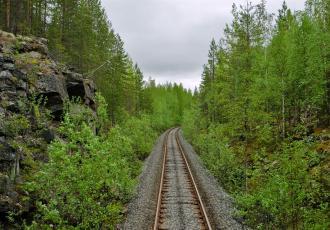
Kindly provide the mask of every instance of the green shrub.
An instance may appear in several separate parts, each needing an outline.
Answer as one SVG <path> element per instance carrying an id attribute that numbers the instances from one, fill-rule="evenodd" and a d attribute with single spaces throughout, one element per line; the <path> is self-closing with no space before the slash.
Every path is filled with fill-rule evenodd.
<path id="1" fill-rule="evenodd" d="M 184 134 L 187 139 L 193 142 L 195 138 L 198 131 L 196 124 L 196 118 L 198 117 L 197 110 L 193 109 L 186 109 L 183 114 L 182 122 L 182 126 L 183 132 Z"/>
<path id="2" fill-rule="evenodd" d="M 41 96 L 36 96 L 34 93 L 29 99 L 28 105 L 29 107 L 29 113 L 30 111 L 33 115 L 34 121 L 35 126 L 40 129 L 44 128 L 48 128 L 51 120 L 52 118 L 51 111 L 45 107 L 48 98 Z"/>
<path id="3" fill-rule="evenodd" d="M 126 122 L 122 124 L 121 128 L 124 135 L 130 138 L 132 142 L 132 146 L 135 152 L 138 159 L 142 160 L 146 158 L 149 154 L 154 144 L 155 139 L 157 135 L 157 133 L 155 132 L 151 126 L 151 121 L 149 117 L 143 114 L 140 118 L 134 117 L 129 118 Z"/>
<path id="4" fill-rule="evenodd" d="M 21 135 L 25 133 L 30 127 L 30 123 L 28 119 L 22 115 L 15 114 L 11 116 L 3 119 L 2 124 L 4 130 L 6 134 L 6 135 L 14 137 L 18 135 Z"/>
<path id="5" fill-rule="evenodd" d="M 309 159 L 313 159 L 317 153 L 309 150 L 308 145 L 301 141 L 297 141 L 283 146 L 283 150 L 272 157 L 271 162 L 264 170 L 255 170 L 250 180 L 258 179 L 260 184 L 247 193 L 241 193 L 236 197 L 241 209 L 241 215 L 245 217 L 250 225 L 258 228 L 293 229 L 308 229 L 312 226 L 313 229 L 328 229 L 329 225 L 326 220 L 326 214 L 328 210 L 328 204 L 323 201 L 327 199 L 319 199 L 325 192 L 317 181 L 313 179 L 309 173 Z M 312 198 L 313 202 L 310 202 Z"/>
<path id="6" fill-rule="evenodd" d="M 88 108 L 78 103 L 68 103 L 63 121 L 58 130 L 61 138 L 52 142 L 48 148 L 49 161 L 42 166 L 39 172 L 34 175 L 30 183 L 26 183 L 24 187 L 31 193 L 35 194 L 36 198 L 35 205 L 37 209 L 32 223 L 26 225 L 26 229 L 113 229 L 123 218 L 123 206 L 131 197 L 142 163 L 139 159 L 144 159 L 150 152 L 155 140 L 156 134 L 152 127 L 148 116 L 132 117 L 114 127 L 110 127 L 107 111 L 107 106 L 103 97 L 97 94 L 97 109 L 96 114 Z"/>
<path id="7" fill-rule="evenodd" d="M 113 228 L 122 218 L 123 204 L 127 202 L 131 195 L 135 184 L 135 173 L 128 161 L 129 157 L 134 155 L 131 145 L 131 140 L 123 135 L 118 128 L 113 128 L 108 135 L 99 136 L 95 135 L 94 129 L 96 121 L 86 108 L 75 105 L 70 105 L 68 111 L 72 111 L 66 114 L 59 130 L 62 135 L 66 139 L 59 139 L 50 144 L 48 149 L 49 161 L 42 166 L 40 171 L 34 175 L 32 182 L 26 183 L 25 188 L 29 191 L 35 193 L 37 197 L 37 212 L 34 217 L 34 221 L 29 227 L 33 229 L 47 228 L 51 225 L 58 229 L 98 229 L 102 228 L 106 229 Z"/>
<path id="8" fill-rule="evenodd" d="M 234 152 L 230 147 L 223 135 L 224 127 L 220 126 L 213 126 L 208 129 L 208 133 L 202 133 L 195 137 L 196 142 L 194 142 L 201 157 L 205 165 L 218 180 L 224 188 L 230 191 L 234 191 L 242 187 L 243 179 L 243 173 L 242 168 L 238 161 Z"/>

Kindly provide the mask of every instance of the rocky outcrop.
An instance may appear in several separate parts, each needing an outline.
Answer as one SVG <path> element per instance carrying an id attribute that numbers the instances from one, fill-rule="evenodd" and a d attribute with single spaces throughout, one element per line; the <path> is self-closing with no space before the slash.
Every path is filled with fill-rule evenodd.
<path id="1" fill-rule="evenodd" d="M 90 80 L 86 79 L 80 74 L 74 72 L 56 63 L 50 56 L 48 52 L 47 43 L 47 39 L 23 37 L 0 31 L 0 230 L 5 219 L 9 211 L 23 212 L 28 210 L 28 203 L 24 201 L 28 194 L 20 189 L 20 184 L 27 178 L 31 168 L 35 167 L 35 162 L 47 160 L 46 152 L 47 144 L 53 140 L 56 132 L 54 131 L 57 123 L 61 120 L 65 101 L 70 99 L 79 97 L 82 102 L 94 109 L 94 97 L 96 89 L 94 83 Z M 42 113 L 46 110 L 50 112 L 52 118 L 47 117 Z"/>
<path id="2" fill-rule="evenodd" d="M 94 82 L 88 79 L 84 79 L 81 74 L 80 74 L 67 70 L 68 71 L 63 71 L 66 81 L 66 87 L 69 97 L 79 97 L 84 100 L 85 105 L 87 105 L 94 109 L 95 109 L 94 97 L 95 93 L 95 86 Z"/>

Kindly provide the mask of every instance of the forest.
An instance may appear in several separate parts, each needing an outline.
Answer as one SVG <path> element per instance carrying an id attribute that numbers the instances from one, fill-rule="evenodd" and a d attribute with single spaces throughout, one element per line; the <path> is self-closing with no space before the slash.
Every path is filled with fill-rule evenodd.
<path id="1" fill-rule="evenodd" d="M 205 165 L 223 187 L 234 199 L 237 206 L 237 218 L 253 229 L 328 229 L 330 225 L 329 216 L 330 86 L 330 0 L 306 0 L 304 11 L 291 12 L 285 2 L 275 15 L 266 11 L 266 1 L 262 0 L 257 4 L 232 5 L 232 22 L 226 25 L 222 38 L 212 39 L 199 88 L 193 92 L 176 83 L 156 84 L 155 80 L 146 78 L 137 63 L 133 61 L 125 50 L 123 40 L 114 30 L 100 0 L 0 0 L 0 29 L 18 35 L 47 38 L 50 56 L 61 64 L 66 65 L 95 82 L 98 92 L 96 96 L 97 108 L 95 117 L 90 109 L 75 100 L 68 102 L 57 132 L 60 138 L 53 141 L 47 146 L 47 162 L 33 163 L 21 187 L 29 196 L 24 197 L 28 202 L 33 203 L 33 213 L 10 212 L 5 218 L 12 226 L 25 229 L 112 229 L 124 220 L 125 206 L 133 194 L 144 161 L 148 156 L 158 135 L 170 127 L 181 126 L 186 137 L 193 145 Z M 46 110 L 39 108 L 46 114 Z"/>
<path id="2" fill-rule="evenodd" d="M 138 65 L 132 60 L 124 49 L 124 44 L 119 35 L 115 33 L 99 0 L 0 0 L 0 29 L 20 35 L 43 37 L 48 40 L 49 53 L 52 58 L 89 78 L 95 82 L 99 93 L 97 97 L 97 120 L 89 108 L 83 106 L 76 100 L 69 102 L 61 124 L 56 133 L 66 141 L 57 140 L 47 146 L 48 163 L 28 162 L 28 170 L 23 170 L 25 182 L 21 189 L 34 196 L 24 196 L 25 201 L 33 202 L 34 212 L 12 211 L 5 217 L 15 228 L 40 229 L 49 229 L 50 225 L 63 229 L 71 228 L 88 229 L 96 227 L 107 229 L 112 228 L 123 220 L 123 212 L 124 206 L 132 195 L 143 161 L 149 155 L 158 134 L 168 128 L 180 124 L 184 109 L 190 105 L 192 100 L 192 92 L 183 88 L 181 84 L 169 83 L 158 86 L 153 79 L 145 79 Z M 32 126 L 29 121 L 20 117 L 0 122 L 9 127 L 17 126 L 17 135 Z M 32 105 L 48 126 L 47 113 L 42 107 L 42 103 L 33 101 Z M 75 152 L 74 157 L 70 157 L 70 152 Z M 99 134 L 94 135 L 96 127 Z"/>
<path id="3" fill-rule="evenodd" d="M 183 122 L 184 131 L 196 148 L 208 169 L 217 177 L 222 186 L 234 196 L 239 207 L 239 216 L 244 217 L 251 227 L 263 229 L 327 229 L 329 225 L 329 176 L 328 171 L 329 165 L 330 65 L 329 61 L 330 49 L 330 3 L 326 0 L 308 0 L 304 11 L 292 12 L 284 2 L 277 15 L 267 14 L 265 0 L 255 5 L 249 3 L 242 6 L 233 5 L 232 11 L 233 21 L 225 27 L 223 38 L 218 42 L 211 40 L 207 63 L 205 64 L 199 93 L 195 100 L 191 109 L 185 112 Z"/>
<path id="4" fill-rule="evenodd" d="M 47 38 L 51 56 L 55 59 L 70 66 L 81 73 L 95 81 L 99 90 L 105 98 L 110 108 L 109 113 L 110 118 L 113 124 L 115 124 L 123 119 L 127 115 L 137 115 L 146 111 L 151 111 L 150 95 L 154 92 L 153 88 L 157 87 L 151 80 L 147 83 L 149 87 L 145 87 L 143 75 L 138 65 L 132 60 L 124 49 L 124 44 L 119 35 L 115 33 L 109 20 L 99 0 L 54 0 L 19 0 L 15 1 L 9 0 L 0 0 L 0 16 L 1 14 L 0 26 L 3 30 L 17 34 L 26 35 L 30 35 Z M 181 85 L 174 86 L 168 85 L 159 88 L 173 88 L 172 92 L 184 91 Z M 173 121 L 178 119 L 173 117 Z"/>

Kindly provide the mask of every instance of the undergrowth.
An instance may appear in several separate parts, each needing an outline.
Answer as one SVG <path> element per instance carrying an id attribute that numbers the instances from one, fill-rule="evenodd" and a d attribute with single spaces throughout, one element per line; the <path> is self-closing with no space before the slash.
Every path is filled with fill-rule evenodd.
<path id="1" fill-rule="evenodd" d="M 103 97 L 97 95 L 98 103 L 97 116 L 88 108 L 80 104 L 74 103 L 69 104 L 62 123 L 59 129 L 59 137 L 49 145 L 48 150 L 49 159 L 34 176 L 30 182 L 25 184 L 25 188 L 36 197 L 34 201 L 37 211 L 33 218 L 32 223 L 26 223 L 26 229 L 112 229 L 123 219 L 124 206 L 132 195 L 141 166 L 141 161 L 150 151 L 156 136 L 155 132 L 151 129 L 150 122 L 146 116 L 131 118 L 125 122 L 114 127 L 109 126 L 107 111 L 107 106 Z"/>

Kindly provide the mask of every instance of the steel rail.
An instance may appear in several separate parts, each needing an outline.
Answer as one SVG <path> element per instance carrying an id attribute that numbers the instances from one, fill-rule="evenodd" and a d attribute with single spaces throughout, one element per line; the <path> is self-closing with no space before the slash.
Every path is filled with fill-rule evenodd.
<path id="1" fill-rule="evenodd" d="M 179 149 L 181 155 L 184 161 L 184 163 L 188 172 L 188 176 L 193 186 L 193 192 L 197 198 L 198 205 L 203 219 L 204 224 L 207 229 L 212 230 L 212 228 L 210 222 L 206 213 L 206 210 L 203 203 L 194 178 L 188 162 L 183 149 L 180 141 L 178 135 L 179 128 L 176 129 L 175 134 L 176 143 Z M 162 195 L 164 182 L 164 178 L 166 169 L 167 147 L 168 137 L 170 132 L 176 128 L 173 128 L 169 130 L 168 131 L 165 135 L 163 146 L 163 157 L 162 168 L 161 179 L 159 187 L 157 202 L 157 205 L 155 219 L 153 229 L 156 230 L 159 228 L 160 213 L 162 202 Z"/>
<path id="2" fill-rule="evenodd" d="M 161 204 L 162 193 L 164 178 L 165 172 L 165 168 L 167 153 L 167 147 L 168 137 L 169 133 L 174 129 L 172 128 L 169 130 L 168 130 L 166 134 L 165 134 L 163 146 L 163 157 L 162 168 L 161 179 L 159 187 L 157 202 L 156 214 L 154 224 L 154 228 L 152 229 L 157 230 L 158 228 L 159 219 Z"/>
<path id="3" fill-rule="evenodd" d="M 208 217 L 206 213 L 206 209 L 205 208 L 196 183 L 193 175 L 186 157 L 180 141 L 178 136 L 179 130 L 179 128 L 178 128 L 175 134 L 176 141 L 179 148 L 181 154 L 183 158 L 186 165 L 187 169 L 189 173 L 189 176 L 193 184 L 194 190 L 195 193 L 198 199 L 199 205 L 202 212 L 202 213 L 206 226 L 209 230 L 212 230 L 212 228 Z"/>

